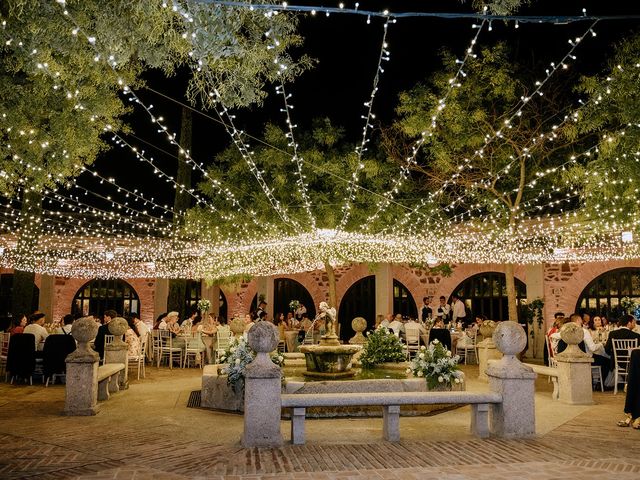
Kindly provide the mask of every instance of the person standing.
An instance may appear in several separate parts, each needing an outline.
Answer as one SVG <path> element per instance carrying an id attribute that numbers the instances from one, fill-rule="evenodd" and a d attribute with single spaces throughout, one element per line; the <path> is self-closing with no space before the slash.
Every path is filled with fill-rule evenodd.
<path id="1" fill-rule="evenodd" d="M 432 309 L 429 304 L 430 304 L 430 297 L 423 297 L 423 304 L 420 310 L 420 319 L 423 324 L 426 321 L 431 318 L 432 314 Z"/>
<path id="2" fill-rule="evenodd" d="M 436 316 L 440 319 L 445 323 L 447 323 L 449 319 L 449 315 L 451 310 L 451 306 L 446 303 L 446 299 L 443 295 L 439 299 L 439 304 L 436 310 Z"/>
<path id="3" fill-rule="evenodd" d="M 465 305 L 461 298 L 457 295 L 455 293 L 452 297 L 452 320 L 453 324 L 457 324 L 459 322 L 464 325 L 466 318 L 466 310 Z"/>

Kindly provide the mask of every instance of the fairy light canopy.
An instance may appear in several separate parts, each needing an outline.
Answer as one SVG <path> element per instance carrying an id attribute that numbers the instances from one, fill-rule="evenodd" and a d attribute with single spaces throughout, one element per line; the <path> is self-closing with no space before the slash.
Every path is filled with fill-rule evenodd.
<path id="1" fill-rule="evenodd" d="M 153 103 L 168 104 L 134 77 L 140 72 L 127 69 L 124 55 L 102 29 L 94 30 L 79 2 L 42 0 L 43 8 L 56 17 L 72 44 L 91 64 L 91 72 L 103 72 L 101 88 L 112 90 L 115 112 L 109 115 L 85 92 L 81 73 L 74 76 L 57 51 L 21 29 L 20 19 L 1 11 L 3 49 L 21 61 L 20 70 L 35 79 L 51 101 L 78 125 L 86 123 L 101 147 L 85 152 L 62 142 L 27 116 L 0 106 L 1 183 L 11 187 L 0 205 L 0 266 L 73 277 L 141 277 L 216 278 L 237 275 L 270 275 L 306 271 L 351 262 L 438 263 L 525 263 L 638 259 L 638 163 L 640 159 L 640 105 L 635 103 L 640 66 L 640 42 L 630 32 L 614 54 L 600 45 L 599 27 L 621 20 L 612 15 L 527 16 L 500 9 L 506 2 L 494 2 L 478 12 L 447 14 L 362 10 L 360 5 L 325 7 L 268 2 L 158 1 L 157 16 L 172 27 L 182 72 L 188 72 L 191 99 L 208 124 L 229 145 L 214 157 L 201 139 L 190 149 L 175 121 Z M 304 81 L 315 73 L 313 55 L 294 53 L 305 31 L 314 32 L 314 24 L 335 21 L 365 24 L 376 45 L 365 53 L 367 82 L 358 86 L 360 109 L 341 109 L 347 119 L 347 130 L 327 120 L 310 121 L 319 105 L 304 95 Z M 454 43 L 427 85 L 413 79 L 396 102 L 393 75 L 397 75 L 395 38 L 416 34 L 416 23 L 436 18 L 441 22 L 466 22 L 465 44 Z M 567 24 L 563 43 L 540 47 L 551 60 L 532 75 L 522 76 L 504 43 L 547 22 Z M 223 38 L 228 50 L 220 49 L 208 8 L 223 16 L 229 28 L 251 21 L 260 54 L 252 65 L 248 55 L 226 73 L 212 49 L 233 56 L 234 35 Z M 264 79 L 263 89 L 244 92 L 267 111 L 267 127 L 256 127 L 233 97 L 242 95 L 243 78 L 232 78 L 234 72 L 253 68 Z M 581 80 L 573 72 L 593 47 L 605 67 Z M 186 163 L 200 183 L 185 187 L 175 174 L 175 160 Z M 170 191 L 189 196 L 192 208 L 187 211 L 174 210 Z M 337 104 L 353 96 L 338 78 L 331 87 Z M 103 158 L 128 164 L 125 168 L 85 160 L 108 148 Z M 491 75 L 502 79 L 497 88 L 482 82 Z M 128 128 L 123 120 L 124 107 L 133 112 Z M 34 191 L 42 203 L 30 205 L 26 201 Z M 640 18 L 628 14 L 625 21 L 635 27 Z M 327 47 L 332 61 L 341 53 Z M 5 89 L 11 86 L 7 76 L 1 77 Z M 157 92 L 176 102 L 169 92 Z"/>

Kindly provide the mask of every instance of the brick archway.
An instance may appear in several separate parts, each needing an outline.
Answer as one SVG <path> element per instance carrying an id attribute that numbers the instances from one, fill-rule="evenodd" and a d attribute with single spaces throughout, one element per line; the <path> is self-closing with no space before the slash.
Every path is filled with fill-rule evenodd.
<path id="1" fill-rule="evenodd" d="M 403 265 L 393 264 L 392 267 L 392 272 L 393 278 L 403 284 L 409 291 L 416 306 L 418 312 L 422 304 L 422 297 L 427 296 L 426 290 L 417 277 L 414 272 Z"/>
<path id="2" fill-rule="evenodd" d="M 454 288 L 472 276 L 483 273 L 494 272 L 504 273 L 504 266 L 501 264 L 457 264 L 453 271 L 453 274 L 449 277 L 442 277 L 438 286 L 436 294 L 434 296 L 434 302 L 437 302 L 439 297 L 443 296 L 448 299 L 453 292 Z M 526 284 L 526 278 L 525 267 L 522 265 L 516 265 L 514 274 L 516 278 Z"/>
<path id="3" fill-rule="evenodd" d="M 621 268 L 640 268 L 640 262 L 622 261 L 606 262 L 597 263 L 579 264 L 578 268 L 570 279 L 557 285 L 549 285 L 549 294 L 557 298 L 557 304 L 560 310 L 568 315 L 574 312 L 578 300 L 583 291 L 594 279 L 607 272 Z"/>
<path id="4" fill-rule="evenodd" d="M 352 265 L 344 274 L 342 274 L 336 282 L 336 298 L 337 304 L 336 308 L 338 309 L 347 290 L 356 282 L 367 276 L 374 274 L 369 268 L 369 267 L 363 264 Z"/>

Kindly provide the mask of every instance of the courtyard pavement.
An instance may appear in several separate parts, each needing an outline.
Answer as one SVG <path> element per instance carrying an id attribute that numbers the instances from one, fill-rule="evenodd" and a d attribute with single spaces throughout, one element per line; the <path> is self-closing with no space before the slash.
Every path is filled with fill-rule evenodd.
<path id="1" fill-rule="evenodd" d="M 470 410 L 464 407 L 427 417 L 401 418 L 401 442 L 394 444 L 381 441 L 382 420 L 377 418 L 307 420 L 307 444 L 301 447 L 289 444 L 289 423 L 282 421 L 282 432 L 287 443 L 281 449 L 240 448 L 243 416 L 187 407 L 190 393 L 200 388 L 200 371 L 195 369 L 148 368 L 146 380 L 131 380 L 130 388 L 101 403 L 101 411 L 96 417 L 66 417 L 61 415 L 64 405 L 64 386 L 20 385 L 0 384 L 0 479 L 28 478 L 47 479 L 69 478 L 90 479 L 175 479 L 198 478 L 229 479 L 480 479 L 607 479 L 628 480 L 640 478 L 640 431 L 615 426 L 622 414 L 624 394 L 594 393 L 594 406 L 570 407 L 551 400 L 551 388 L 545 378 L 538 378 L 536 395 L 537 437 L 526 440 L 477 439 L 469 434 Z M 470 391 L 476 386 L 477 366 L 465 367 Z"/>

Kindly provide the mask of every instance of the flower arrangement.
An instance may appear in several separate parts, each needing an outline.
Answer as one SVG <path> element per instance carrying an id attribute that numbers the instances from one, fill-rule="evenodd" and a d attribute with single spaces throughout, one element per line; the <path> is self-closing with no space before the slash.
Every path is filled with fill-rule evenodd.
<path id="1" fill-rule="evenodd" d="M 255 358 L 256 354 L 247 343 L 243 335 L 231 339 L 229 345 L 220 358 L 221 366 L 220 373 L 228 376 L 227 383 L 237 392 L 241 391 L 244 387 L 244 383 L 246 367 Z M 278 366 L 282 367 L 284 363 L 284 356 L 276 352 L 271 357 L 272 362 Z"/>
<path id="2" fill-rule="evenodd" d="M 458 355 L 452 356 L 452 353 L 441 343 L 437 340 L 433 340 L 428 347 L 422 346 L 419 352 L 410 363 L 407 373 L 412 373 L 415 377 L 425 377 L 429 389 L 433 389 L 438 386 L 450 387 L 454 384 L 460 384 L 463 380 L 463 374 L 459 369 L 458 363 L 459 359 Z"/>
<path id="3" fill-rule="evenodd" d="M 289 303 L 289 308 L 290 310 L 295 312 L 300 306 L 300 302 L 297 300 L 291 300 Z"/>
<path id="4" fill-rule="evenodd" d="M 628 297 L 623 297 L 620 301 L 620 306 L 625 313 L 634 315 L 636 311 L 639 307 L 638 303 Z"/>
<path id="5" fill-rule="evenodd" d="M 211 307 L 211 303 L 209 300 L 205 299 L 200 299 L 197 304 L 198 310 L 200 310 L 203 314 L 209 311 Z"/>
<path id="6" fill-rule="evenodd" d="M 374 331 L 367 334 L 367 342 L 364 347 L 361 354 L 360 359 L 363 368 L 372 368 L 379 363 L 390 362 L 400 362 L 406 360 L 406 355 L 401 340 L 391 331 L 382 325 Z"/>

